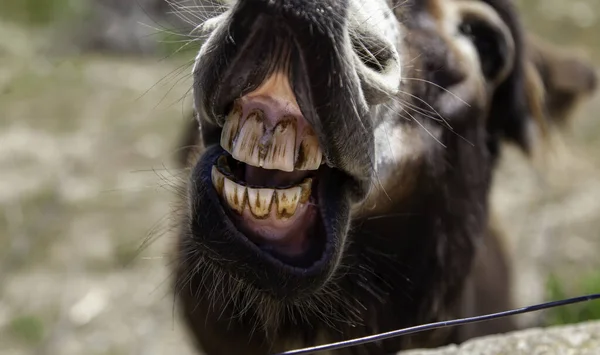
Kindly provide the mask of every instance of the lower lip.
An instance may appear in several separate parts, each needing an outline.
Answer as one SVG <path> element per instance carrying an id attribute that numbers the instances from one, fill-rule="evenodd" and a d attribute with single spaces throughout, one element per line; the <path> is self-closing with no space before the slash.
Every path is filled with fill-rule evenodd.
<path id="1" fill-rule="evenodd" d="M 318 197 L 319 206 L 312 205 L 316 214 L 314 226 L 308 239 L 308 249 L 302 255 L 294 256 L 282 254 L 267 244 L 259 244 L 250 240 L 238 227 L 235 218 L 221 202 L 219 194 L 213 186 L 211 175 L 212 169 L 220 156 L 226 153 L 219 145 L 208 145 L 192 169 L 188 186 L 189 192 L 189 233 L 195 245 L 202 246 L 198 251 L 222 267 L 228 268 L 260 289 L 273 291 L 273 281 L 278 285 L 276 291 L 286 295 L 294 296 L 301 292 L 312 292 L 321 288 L 324 277 L 328 277 L 332 267 L 331 260 L 338 260 L 341 240 L 337 237 L 337 233 L 345 233 L 348 207 L 342 192 L 344 188 L 344 177 L 326 167 L 322 171 L 317 185 L 313 191 Z M 323 203 L 322 196 L 327 196 L 331 204 L 328 209 Z M 251 268 L 259 264 L 260 270 Z M 327 185 L 326 192 L 323 185 Z M 264 277 L 268 274 L 268 280 Z"/>
<path id="2" fill-rule="evenodd" d="M 239 231 L 243 233 L 247 238 L 258 246 L 263 246 L 280 254 L 291 257 L 300 255 L 306 252 L 310 245 L 310 238 L 315 226 L 318 215 L 318 209 L 315 204 L 316 196 L 312 195 L 310 200 L 304 203 L 299 203 L 293 215 L 287 218 L 283 218 L 277 217 L 276 207 L 271 208 L 270 214 L 265 218 L 257 218 L 253 215 L 248 206 L 246 206 L 241 214 L 231 208 L 223 197 L 219 195 L 221 204 L 228 213 L 227 214 L 234 223 Z M 317 186 L 313 185 L 313 189 Z"/>
<path id="3" fill-rule="evenodd" d="M 284 221 L 267 219 L 263 220 L 254 218 L 251 213 L 246 210 L 241 216 L 234 213 L 229 213 L 232 219 L 243 234 L 250 240 L 259 246 L 266 246 L 281 254 L 288 256 L 297 256 L 306 252 L 309 247 L 311 235 L 318 215 L 316 206 L 312 205 L 299 206 L 294 216 Z"/>

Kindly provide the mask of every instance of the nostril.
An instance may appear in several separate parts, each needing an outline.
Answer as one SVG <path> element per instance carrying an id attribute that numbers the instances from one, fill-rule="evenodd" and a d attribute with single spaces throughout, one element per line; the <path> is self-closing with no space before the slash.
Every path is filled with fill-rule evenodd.
<path id="1" fill-rule="evenodd" d="M 357 73 L 360 79 L 362 90 L 366 103 L 372 105 L 380 104 L 389 101 L 392 96 L 397 94 L 401 81 L 401 75 L 400 56 L 391 43 L 387 42 L 384 38 L 380 37 L 375 34 L 358 32 L 351 35 L 351 43 L 354 54 L 354 62 L 356 66 Z"/>
<path id="2" fill-rule="evenodd" d="M 355 52 L 360 58 L 363 63 L 370 69 L 378 73 L 383 73 L 393 56 L 392 52 L 384 43 L 377 40 L 369 38 L 368 41 L 365 39 L 357 38 L 353 40 L 353 48 Z"/>

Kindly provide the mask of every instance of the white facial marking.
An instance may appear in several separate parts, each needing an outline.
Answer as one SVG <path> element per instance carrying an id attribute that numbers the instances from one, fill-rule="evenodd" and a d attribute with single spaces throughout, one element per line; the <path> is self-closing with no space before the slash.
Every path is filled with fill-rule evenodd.
<path id="1" fill-rule="evenodd" d="M 366 68 L 361 59 L 358 55 L 354 54 L 354 62 L 364 85 L 380 91 L 389 96 L 393 96 L 398 92 L 401 80 L 401 59 L 396 47 L 401 37 L 401 31 L 397 20 L 394 14 L 385 0 L 351 0 L 349 12 L 349 31 L 360 38 L 365 38 L 365 35 L 375 38 L 383 43 L 391 52 L 391 58 L 385 63 L 383 63 L 383 71 L 379 72 Z"/>
<path id="2" fill-rule="evenodd" d="M 383 185 L 384 188 L 393 184 L 398 181 L 398 173 L 404 165 L 421 159 L 426 152 L 430 151 L 433 145 L 438 145 L 441 149 L 443 146 L 439 143 L 443 127 L 429 128 L 427 132 L 418 126 L 398 124 L 395 120 L 384 120 L 375 130 L 375 143 L 376 173 L 377 185 Z"/>

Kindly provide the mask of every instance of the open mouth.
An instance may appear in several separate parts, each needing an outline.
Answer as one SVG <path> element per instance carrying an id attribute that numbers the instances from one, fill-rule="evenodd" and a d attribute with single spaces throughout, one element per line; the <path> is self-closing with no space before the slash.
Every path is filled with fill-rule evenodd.
<path id="1" fill-rule="evenodd" d="M 330 168 L 323 164 L 323 155 L 317 136 L 300 111 L 286 77 L 282 74 L 275 73 L 253 92 L 235 100 L 223 126 L 220 143 L 225 152 L 218 157 L 211 170 L 211 180 L 229 217 L 238 231 L 263 251 L 291 266 L 308 268 L 323 256 L 327 239 L 319 209 L 318 184 L 327 177 L 326 170 Z"/>
<path id="2" fill-rule="evenodd" d="M 188 240 L 202 256 L 203 264 L 235 275 L 235 280 L 265 292 L 289 299 L 304 297 L 321 289 L 335 274 L 342 260 L 351 224 L 351 207 L 365 198 L 370 189 L 375 145 L 369 109 L 361 95 L 360 80 L 351 60 L 344 57 L 345 47 L 346 38 L 344 25 L 334 20 L 325 32 L 312 27 L 314 21 L 279 2 L 255 2 L 241 1 L 236 3 L 225 23 L 210 36 L 210 44 L 197 58 L 194 69 L 194 98 L 204 149 L 192 170 L 188 187 Z M 345 5 L 330 9 L 334 14 Z"/>

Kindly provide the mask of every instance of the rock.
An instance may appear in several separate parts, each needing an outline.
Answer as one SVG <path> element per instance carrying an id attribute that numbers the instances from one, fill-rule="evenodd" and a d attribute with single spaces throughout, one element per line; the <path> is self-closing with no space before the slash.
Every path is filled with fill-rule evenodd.
<path id="1" fill-rule="evenodd" d="M 543 328 L 534 328 L 507 334 L 483 337 L 471 340 L 457 346 L 455 345 L 432 350 L 414 350 L 402 352 L 397 355 L 539 355 L 591 355 L 600 354 L 600 321 L 572 325 Z"/>

